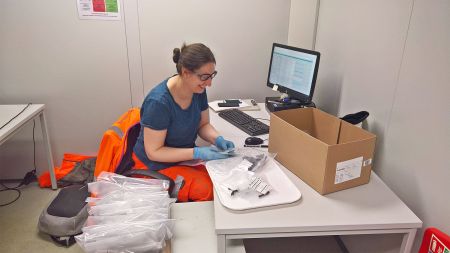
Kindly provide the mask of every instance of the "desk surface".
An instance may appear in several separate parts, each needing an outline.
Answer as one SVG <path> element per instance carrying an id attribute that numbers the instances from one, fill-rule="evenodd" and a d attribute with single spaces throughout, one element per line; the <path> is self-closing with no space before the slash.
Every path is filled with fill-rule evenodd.
<path id="1" fill-rule="evenodd" d="M 214 201 L 215 225 L 217 235 L 224 234 L 281 233 L 322 232 L 328 232 L 332 231 L 400 229 L 420 228 L 422 224 L 421 220 L 388 188 L 376 174 L 372 172 L 371 178 L 368 184 L 322 196 L 297 177 L 282 165 L 278 163 L 282 169 L 302 193 L 302 198 L 295 203 L 246 211 L 232 211 L 222 206 L 216 197 Z M 212 123 L 221 134 L 227 138 L 233 140 L 237 147 L 243 147 L 244 139 L 249 136 L 222 119 L 215 113 L 211 111 L 210 115 Z M 269 115 L 260 103 L 261 111 L 245 112 L 255 117 L 268 119 Z M 265 139 L 269 137 L 267 136 L 259 136 Z"/>
<path id="2" fill-rule="evenodd" d="M 214 231 L 214 210 L 212 201 L 208 201 L 206 202 L 198 202 L 176 203 L 171 206 L 171 217 L 176 219 L 174 231 L 173 230 L 174 236 L 172 240 L 170 248 L 171 253 L 217 252 L 217 237 Z M 242 240 L 237 240 L 228 242 L 227 243 L 228 253 L 245 253 L 244 245 Z"/>
<path id="3" fill-rule="evenodd" d="M 27 108 L 18 116 L 8 124 L 3 127 L 0 131 L 0 144 L 7 140 L 10 136 L 16 129 L 41 112 L 46 106 L 42 104 L 32 104 Z M 27 105 L 23 104 L 15 105 L 0 105 L 0 127 L 2 126 L 22 111 Z"/>

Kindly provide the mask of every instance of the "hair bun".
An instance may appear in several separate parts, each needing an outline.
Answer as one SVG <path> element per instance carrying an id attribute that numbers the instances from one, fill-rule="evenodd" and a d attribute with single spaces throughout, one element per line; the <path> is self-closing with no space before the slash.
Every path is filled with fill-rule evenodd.
<path id="1" fill-rule="evenodd" d="M 174 62 L 175 63 L 177 64 L 178 63 L 180 58 L 181 52 L 179 48 L 174 48 L 173 51 L 173 58 L 172 58 Z"/>

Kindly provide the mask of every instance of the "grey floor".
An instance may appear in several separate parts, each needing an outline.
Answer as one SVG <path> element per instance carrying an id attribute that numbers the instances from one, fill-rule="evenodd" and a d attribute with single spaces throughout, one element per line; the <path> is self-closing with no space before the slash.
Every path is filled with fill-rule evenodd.
<path id="1" fill-rule="evenodd" d="M 7 206 L 0 207 L 0 252 L 5 253 L 27 253 L 31 252 L 38 253 L 52 253 L 61 252 L 74 253 L 83 252 L 81 248 L 77 245 L 67 248 L 58 246 L 48 237 L 38 232 L 37 225 L 39 216 L 41 212 L 52 199 L 56 196 L 57 192 L 49 189 L 42 189 L 38 187 L 37 183 L 33 183 L 21 189 L 21 196 L 17 201 Z M 8 202 L 12 200 L 17 196 L 17 192 L 7 191 L 5 192 L 0 192 L 0 204 Z M 8 184 L 8 186 L 13 186 L 13 184 Z"/>

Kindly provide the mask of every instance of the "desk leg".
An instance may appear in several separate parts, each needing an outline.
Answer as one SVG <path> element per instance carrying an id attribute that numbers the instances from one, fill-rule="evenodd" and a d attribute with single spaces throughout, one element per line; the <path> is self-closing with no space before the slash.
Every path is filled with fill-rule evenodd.
<path id="1" fill-rule="evenodd" d="M 44 111 L 42 111 L 40 115 L 41 129 L 42 129 L 43 139 L 47 155 L 47 160 L 50 174 L 52 189 L 57 189 L 56 179 L 54 171 L 54 165 L 52 153 L 51 146 L 48 134 L 46 121 L 45 118 Z"/>
<path id="2" fill-rule="evenodd" d="M 217 235 L 217 245 L 218 249 L 217 252 L 220 253 L 226 253 L 226 239 L 225 235 Z"/>
<path id="3" fill-rule="evenodd" d="M 418 229 L 411 229 L 409 232 L 403 235 L 403 239 L 400 251 L 402 253 L 410 253 L 414 240 L 417 230 Z"/>

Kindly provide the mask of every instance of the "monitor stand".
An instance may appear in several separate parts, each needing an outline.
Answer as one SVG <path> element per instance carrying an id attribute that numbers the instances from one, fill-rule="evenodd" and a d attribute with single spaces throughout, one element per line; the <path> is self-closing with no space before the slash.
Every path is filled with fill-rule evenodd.
<path id="1" fill-rule="evenodd" d="M 284 102 L 279 98 L 281 97 L 266 97 L 265 102 L 266 108 L 271 112 L 284 110 L 308 107 L 314 107 L 314 103 L 308 103 L 306 104 L 294 99 L 289 102 Z"/>

